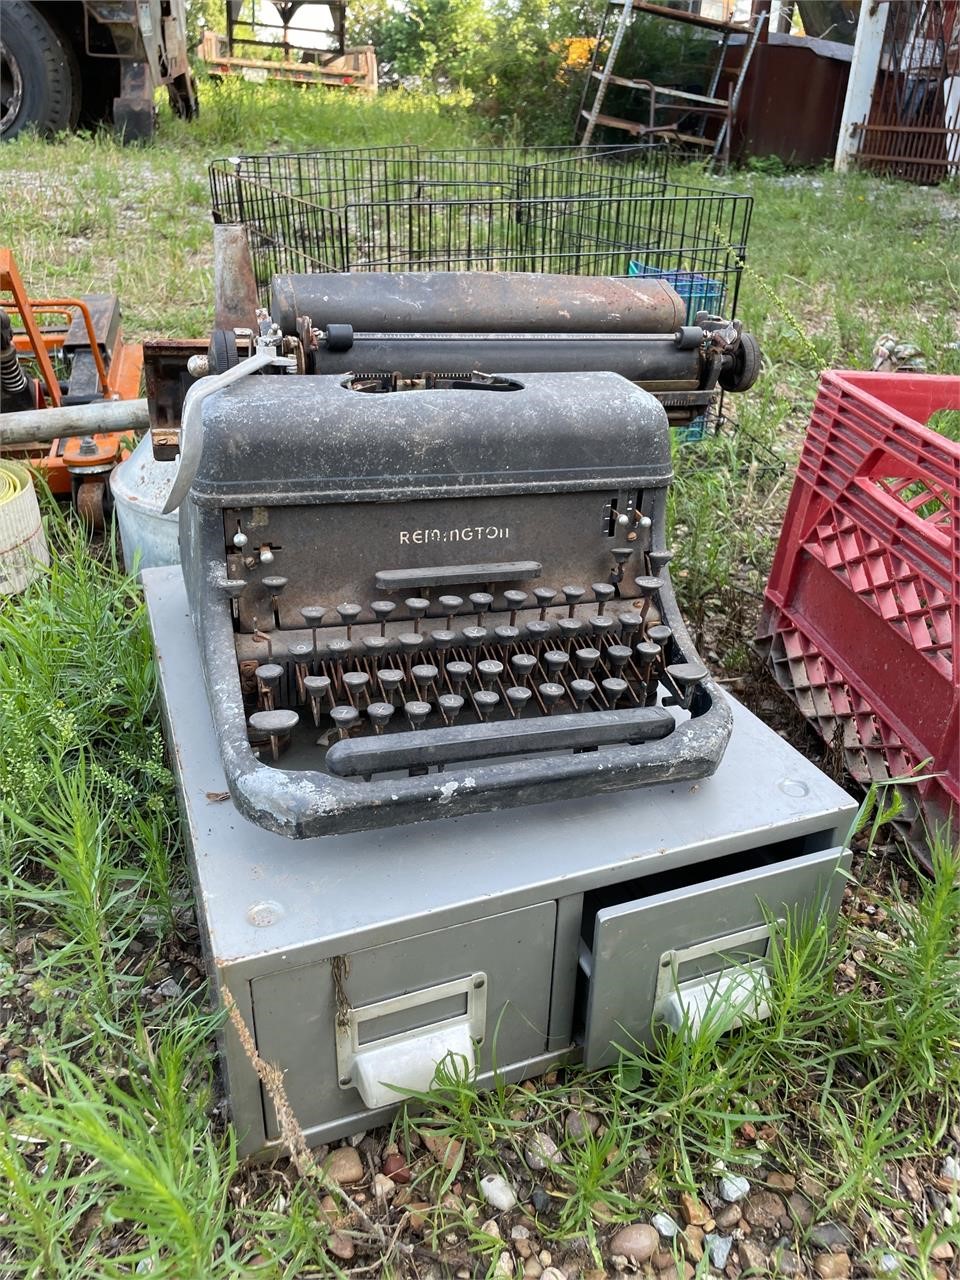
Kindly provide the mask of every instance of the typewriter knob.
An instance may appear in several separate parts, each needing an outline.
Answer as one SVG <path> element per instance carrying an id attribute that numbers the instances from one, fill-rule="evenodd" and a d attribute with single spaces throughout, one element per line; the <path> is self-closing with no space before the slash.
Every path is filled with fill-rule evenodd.
<path id="1" fill-rule="evenodd" d="M 396 609 L 396 602 L 387 600 L 378 600 L 371 603 L 371 609 L 375 616 L 380 621 L 380 632 L 381 636 L 385 636 L 386 622 L 389 616 Z"/>
<path id="2" fill-rule="evenodd" d="M 559 650 L 550 650 L 544 654 L 544 660 L 550 674 L 554 675 L 560 672 L 570 659 L 566 652 Z"/>
<path id="3" fill-rule="evenodd" d="M 475 609 L 477 626 L 481 626 L 481 621 L 483 613 L 490 609 L 493 603 L 493 595 L 483 592 L 470 593 L 469 600 Z"/>
<path id="4" fill-rule="evenodd" d="M 359 713 L 353 705 L 338 705 L 331 708 L 330 715 L 339 733 L 339 738 L 344 739 L 348 737 L 351 729 L 355 726 L 359 718 Z"/>
<path id="5" fill-rule="evenodd" d="M 616 677 L 603 679 L 601 686 L 605 694 L 608 707 L 613 709 L 618 701 L 626 692 L 628 687 L 626 681 Z"/>
<path id="6" fill-rule="evenodd" d="M 541 699 L 546 709 L 548 714 L 551 714 L 554 707 L 562 700 L 565 695 L 565 690 L 563 685 L 553 682 L 540 683 L 538 690 Z"/>
<path id="7" fill-rule="evenodd" d="M 601 656 L 598 649 L 590 647 L 585 647 L 576 651 L 574 655 L 575 661 L 578 671 L 585 674 L 591 671 Z"/>
<path id="8" fill-rule="evenodd" d="M 420 664 L 412 667 L 411 674 L 413 679 L 419 690 L 427 691 L 431 688 L 437 679 L 439 674 L 438 668 L 431 664 Z"/>
<path id="9" fill-rule="evenodd" d="M 540 620 L 544 620 L 546 608 L 551 604 L 558 594 L 555 588 L 542 586 L 534 588 L 533 594 L 540 608 Z"/>
<path id="10" fill-rule="evenodd" d="M 504 598 L 510 610 L 510 626 L 516 627 L 516 619 L 518 610 L 523 607 L 528 598 L 528 593 L 517 590 L 509 590 L 504 593 Z"/>
<path id="11" fill-rule="evenodd" d="M 518 680 L 523 681 L 529 677 L 536 665 L 536 659 L 533 655 L 525 654 L 514 654 L 510 660 L 510 664 Z"/>
<path id="12" fill-rule="evenodd" d="M 249 540 L 247 535 L 238 527 L 232 539 L 232 543 L 236 549 L 241 550 L 247 546 Z"/>
<path id="13" fill-rule="evenodd" d="M 615 674 L 620 672 L 622 669 L 631 658 L 631 650 L 628 646 L 622 645 L 610 645 L 606 651 L 606 659 L 611 669 Z"/>
<path id="14" fill-rule="evenodd" d="M 361 612 L 361 608 L 358 604 L 352 603 L 342 603 L 336 606 L 336 610 L 346 628 L 346 637 L 349 641 L 352 637 L 352 625 Z"/>
<path id="15" fill-rule="evenodd" d="M 509 703 L 514 712 L 519 714 L 532 697 L 532 691 L 528 688 L 518 686 L 514 686 L 506 689 L 506 695 Z"/>
<path id="16" fill-rule="evenodd" d="M 613 584 L 601 582 L 596 582 L 591 585 L 598 607 L 597 612 L 599 617 L 603 615 L 605 606 L 608 600 L 612 598 L 615 592 L 615 588 Z"/>
<path id="17" fill-rule="evenodd" d="M 404 680 L 404 673 L 400 670 L 392 668 L 382 668 L 377 670 L 377 678 L 387 701 L 391 701 L 395 692 L 402 684 Z"/>
<path id="18" fill-rule="evenodd" d="M 689 709 L 695 686 L 707 676 L 707 670 L 702 664 L 695 662 L 674 664 L 666 667 L 666 673 L 680 693 L 679 705 L 684 709 Z"/>
<path id="19" fill-rule="evenodd" d="M 464 701 L 462 696 L 455 694 L 442 694 L 437 701 L 445 724 L 452 724 L 463 709 Z"/>
<path id="20" fill-rule="evenodd" d="M 473 695 L 475 704 L 478 712 L 482 720 L 486 721 L 494 709 L 500 702 L 499 694 L 491 690 L 486 689 L 482 689 Z"/>
<path id="21" fill-rule="evenodd" d="M 305 694 L 309 699 L 315 727 L 319 724 L 321 709 L 321 699 L 328 698 L 332 707 L 333 703 L 330 678 L 326 676 L 317 676 L 307 675 L 303 681 Z"/>
<path id="22" fill-rule="evenodd" d="M 454 661 L 446 664 L 445 671 L 450 683 L 455 691 L 459 690 L 462 686 L 465 680 L 471 675 L 473 668 L 470 663 L 459 661 Z"/>
<path id="23" fill-rule="evenodd" d="M 599 614 L 589 619 L 589 623 L 592 631 L 595 636 L 601 637 L 607 633 L 614 625 L 614 620 L 609 616 L 604 616 Z"/>
<path id="24" fill-rule="evenodd" d="M 365 690 L 369 683 L 369 677 L 366 672 L 354 671 L 344 672 L 342 677 L 348 700 L 351 706 L 358 706 L 360 693 Z"/>
<path id="25" fill-rule="evenodd" d="M 372 702 L 367 708 L 367 715 L 374 727 L 375 733 L 380 734 L 393 716 L 395 709 L 392 703 L 384 702 Z"/>
<path id="26" fill-rule="evenodd" d="M 275 558 L 272 548 L 269 544 L 263 544 L 259 550 L 259 555 L 260 563 L 264 565 L 268 565 L 273 563 Z"/>
<path id="27" fill-rule="evenodd" d="M 429 601 L 422 598 L 407 598 L 404 602 L 414 621 L 414 631 L 419 633 L 421 620 L 426 614 L 429 607 Z"/>
<path id="28" fill-rule="evenodd" d="M 574 585 L 568 585 L 561 588 L 565 600 L 568 606 L 568 616 L 572 618 L 576 606 L 582 599 L 585 594 L 585 588 Z"/>
<path id="29" fill-rule="evenodd" d="M 595 693 L 597 687 L 594 681 L 586 679 L 574 679 L 570 685 L 571 692 L 578 707 L 582 708 L 590 697 Z"/>
<path id="30" fill-rule="evenodd" d="M 463 598 L 453 595 L 443 595 L 438 598 L 438 603 L 445 615 L 447 629 L 451 629 L 453 625 L 453 618 L 463 605 Z"/>
<path id="31" fill-rule="evenodd" d="M 279 754 L 281 737 L 289 734 L 299 721 L 299 716 L 295 711 L 282 709 L 280 710 L 261 710 L 254 713 L 248 718 L 248 723 L 254 734 L 260 737 L 267 736 L 270 742 L 272 758 L 277 761 Z"/>
<path id="32" fill-rule="evenodd" d="M 558 626 L 560 630 L 562 639 L 565 639 L 568 643 L 572 641 L 582 629 L 583 625 L 579 619 L 572 617 L 558 619 Z"/>
<path id="33" fill-rule="evenodd" d="M 404 703 L 404 712 L 410 724 L 413 729 L 419 729 L 422 723 L 426 720 L 430 713 L 431 707 L 429 703 L 421 701 L 415 700 Z"/>
<path id="34" fill-rule="evenodd" d="M 488 689 L 489 685 L 501 675 L 504 669 L 504 664 L 496 660 L 483 660 L 477 663 L 477 671 L 480 677 L 483 689 Z"/>

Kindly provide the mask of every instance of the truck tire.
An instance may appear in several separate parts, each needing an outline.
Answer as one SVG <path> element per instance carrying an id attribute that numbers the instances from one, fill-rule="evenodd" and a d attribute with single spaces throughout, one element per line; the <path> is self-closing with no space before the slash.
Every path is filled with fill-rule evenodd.
<path id="1" fill-rule="evenodd" d="M 75 109 L 78 88 L 75 84 L 73 70 L 75 62 L 48 21 L 27 0 L 4 0 L 0 40 L 0 135 L 5 140 L 11 139 L 30 126 L 45 134 L 67 129 L 76 118 Z"/>

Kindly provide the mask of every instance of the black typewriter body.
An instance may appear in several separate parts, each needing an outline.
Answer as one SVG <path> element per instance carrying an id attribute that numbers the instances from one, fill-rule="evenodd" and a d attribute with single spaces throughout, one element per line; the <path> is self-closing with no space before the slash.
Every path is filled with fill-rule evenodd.
<path id="1" fill-rule="evenodd" d="M 671 468 L 667 416 L 653 397 L 614 373 L 540 374 L 465 378 L 383 394 L 384 383 L 339 376 L 260 376 L 212 394 L 203 407 L 203 452 L 180 518 L 185 579 L 229 789 L 241 813 L 260 826 L 300 839 L 708 775 L 717 767 L 730 731 L 729 710 L 693 650 L 671 590 L 663 520 Z"/>

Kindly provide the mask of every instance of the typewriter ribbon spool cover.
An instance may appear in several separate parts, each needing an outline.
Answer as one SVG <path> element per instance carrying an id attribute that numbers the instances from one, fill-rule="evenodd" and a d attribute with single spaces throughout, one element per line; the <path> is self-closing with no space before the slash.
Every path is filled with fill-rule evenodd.
<path id="1" fill-rule="evenodd" d="M 295 838 L 347 832 L 709 775 L 718 765 L 730 732 L 730 711 L 697 657 L 673 598 L 665 539 L 665 503 L 671 472 L 668 418 L 655 399 L 617 374 L 591 373 L 513 375 L 376 395 L 344 376 L 258 376 L 213 394 L 203 405 L 203 452 L 180 518 L 185 581 L 228 785 L 239 810 L 254 823 Z"/>

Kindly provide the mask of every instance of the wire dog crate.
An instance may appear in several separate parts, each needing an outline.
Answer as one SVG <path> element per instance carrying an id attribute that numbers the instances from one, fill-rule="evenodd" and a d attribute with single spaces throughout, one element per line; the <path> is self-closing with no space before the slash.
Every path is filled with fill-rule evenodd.
<path id="1" fill-rule="evenodd" d="M 271 276 L 285 272 L 471 270 L 626 276 L 632 260 L 644 263 L 644 274 L 698 273 L 716 282 L 734 315 L 752 210 L 752 197 L 674 184 L 667 179 L 667 152 L 656 145 L 622 147 L 523 149 L 422 150 L 416 146 L 241 156 L 215 160 L 209 170 L 214 221 L 246 226 L 258 284 L 265 295 Z"/>

